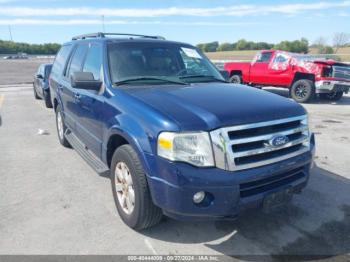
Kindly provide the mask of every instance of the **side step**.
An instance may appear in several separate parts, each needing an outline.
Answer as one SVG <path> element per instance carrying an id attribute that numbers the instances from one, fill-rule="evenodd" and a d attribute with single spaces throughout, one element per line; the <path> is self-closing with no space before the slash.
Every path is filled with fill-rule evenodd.
<path id="1" fill-rule="evenodd" d="M 103 175 L 110 170 L 109 169 L 100 159 L 98 159 L 95 155 L 95 154 L 88 150 L 85 146 L 71 131 L 67 129 L 65 133 L 66 138 L 70 144 L 75 150 L 98 174 Z"/>

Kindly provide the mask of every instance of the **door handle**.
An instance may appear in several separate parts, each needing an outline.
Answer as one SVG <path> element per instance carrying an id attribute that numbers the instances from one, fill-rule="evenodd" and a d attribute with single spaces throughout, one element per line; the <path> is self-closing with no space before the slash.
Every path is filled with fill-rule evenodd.
<path id="1" fill-rule="evenodd" d="M 63 90 L 63 86 L 62 85 L 58 85 L 58 88 L 59 90 Z"/>
<path id="2" fill-rule="evenodd" d="M 81 94 L 77 93 L 74 94 L 74 99 L 76 102 L 80 102 L 81 96 Z"/>

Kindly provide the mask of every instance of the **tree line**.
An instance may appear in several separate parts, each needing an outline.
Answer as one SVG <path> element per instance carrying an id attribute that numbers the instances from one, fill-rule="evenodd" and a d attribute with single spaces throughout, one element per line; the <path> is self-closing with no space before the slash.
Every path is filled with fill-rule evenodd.
<path id="1" fill-rule="evenodd" d="M 288 41 L 281 41 L 280 43 L 274 44 L 263 42 L 258 42 L 248 41 L 244 39 L 241 39 L 236 42 L 232 43 L 224 42 L 226 43 L 220 43 L 217 41 L 206 43 L 201 43 L 196 46 L 204 52 L 230 51 L 239 50 L 253 50 L 272 49 L 281 50 L 298 53 L 308 53 L 310 47 L 316 48 L 318 54 L 332 54 L 337 53 L 340 47 L 350 46 L 350 34 L 340 32 L 334 34 L 332 40 L 333 46 L 327 44 L 327 38 L 323 37 L 320 37 L 317 39 L 310 45 L 308 40 L 305 38 L 301 38 L 300 40 Z"/>
<path id="2" fill-rule="evenodd" d="M 0 54 L 15 54 L 21 52 L 29 54 L 34 54 L 51 55 L 56 54 L 60 47 L 60 45 L 55 43 L 37 44 L 19 43 L 21 42 L 6 41 L 0 40 Z"/>
<path id="3" fill-rule="evenodd" d="M 308 39 L 302 38 L 303 39 L 292 41 L 283 41 L 277 44 L 273 44 L 265 42 L 258 42 L 248 41 L 244 39 L 241 39 L 236 42 L 232 43 L 224 42 L 226 43 L 220 43 L 217 41 L 206 43 L 201 43 L 196 46 L 204 52 L 228 51 L 241 50 L 251 50 L 274 49 L 283 50 L 287 51 L 301 53 L 308 53 L 309 44 Z"/>

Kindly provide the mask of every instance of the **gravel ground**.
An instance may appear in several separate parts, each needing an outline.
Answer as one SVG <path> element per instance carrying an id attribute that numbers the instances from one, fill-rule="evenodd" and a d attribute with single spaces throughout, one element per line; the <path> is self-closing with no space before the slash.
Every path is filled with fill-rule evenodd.
<path id="1" fill-rule="evenodd" d="M 25 83 L 29 83 L 33 82 L 33 77 L 38 68 L 40 64 L 45 63 L 49 63 L 53 61 L 50 59 L 39 59 L 33 58 L 26 60 L 5 60 L 0 58 L 0 85 L 17 84 Z"/>
<path id="2" fill-rule="evenodd" d="M 53 111 L 45 108 L 42 100 L 34 100 L 31 86 L 0 87 L 0 110 L 3 124 L 0 128 L 0 254 L 172 254 L 201 254 L 224 255 L 236 259 L 247 261 L 268 261 L 281 255 L 296 256 L 292 258 L 298 261 L 320 258 L 326 258 L 330 261 L 349 261 L 350 245 L 350 169 L 348 164 L 350 157 L 350 95 L 345 96 L 339 103 L 317 103 L 305 105 L 310 114 L 311 128 L 316 133 L 317 147 L 316 167 L 312 171 L 309 185 L 302 193 L 294 198 L 291 206 L 275 213 L 265 214 L 256 211 L 248 213 L 233 222 L 204 222 L 198 223 L 182 222 L 166 219 L 158 226 L 142 232 L 135 232 L 123 224 L 116 211 L 112 196 L 109 179 L 97 175 L 74 150 L 61 147 L 57 138 Z M 38 135 L 38 129 L 48 130 L 48 135 Z M 273 89 L 277 94 L 286 95 L 285 90 Z"/>

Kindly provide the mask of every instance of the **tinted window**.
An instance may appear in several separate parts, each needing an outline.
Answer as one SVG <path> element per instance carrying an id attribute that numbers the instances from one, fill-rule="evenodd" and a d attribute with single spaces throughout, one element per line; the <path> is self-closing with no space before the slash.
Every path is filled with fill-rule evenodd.
<path id="1" fill-rule="evenodd" d="M 49 78 L 48 77 L 51 71 L 52 67 L 52 65 L 46 65 L 45 68 L 45 78 Z"/>
<path id="2" fill-rule="evenodd" d="M 126 43 L 110 43 L 108 46 L 109 69 L 111 74 L 112 82 L 116 82 L 136 78 L 159 78 L 166 80 L 189 82 L 195 82 L 216 81 L 215 79 L 223 81 L 221 74 L 218 71 L 202 53 L 192 46 L 166 42 L 162 43 L 135 42 L 133 43 L 128 42 Z M 158 82 L 164 85 L 164 81 Z"/>
<path id="3" fill-rule="evenodd" d="M 60 50 L 56 56 L 52 69 L 52 73 L 55 74 L 59 75 L 62 74 L 63 71 L 66 63 L 66 61 L 70 53 L 72 46 L 70 45 L 64 45 L 66 46 L 62 46 Z"/>
<path id="4" fill-rule="evenodd" d="M 84 58 L 88 48 L 89 47 L 85 44 L 80 44 L 76 49 L 72 57 L 69 70 L 68 77 L 70 78 L 73 73 L 79 71 L 81 71 Z"/>
<path id="5" fill-rule="evenodd" d="M 84 72 L 90 72 L 94 75 L 94 79 L 96 80 L 100 80 L 100 72 L 102 64 L 102 49 L 101 45 L 96 44 L 92 44 L 89 49 L 88 54 L 87 54 L 83 69 Z"/>
<path id="6" fill-rule="evenodd" d="M 272 55 L 272 52 L 266 52 L 258 54 L 256 61 L 257 62 L 269 62 L 270 59 Z"/>

